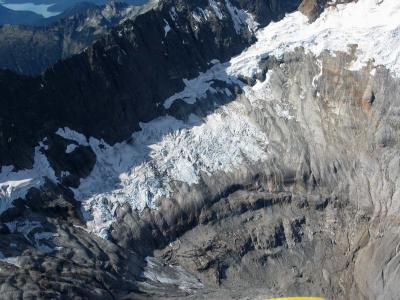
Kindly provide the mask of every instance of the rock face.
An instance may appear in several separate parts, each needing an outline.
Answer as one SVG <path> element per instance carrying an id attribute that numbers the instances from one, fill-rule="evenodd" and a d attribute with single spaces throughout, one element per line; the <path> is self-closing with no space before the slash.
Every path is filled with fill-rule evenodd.
<path id="1" fill-rule="evenodd" d="M 31 21 L 25 17 L 29 21 L 26 25 L 32 24 L 32 26 L 10 25 L 0 26 L 0 68 L 14 71 L 21 74 L 37 76 L 58 61 L 79 53 L 106 34 L 114 27 L 129 19 L 134 20 L 136 16 L 151 9 L 158 1 L 152 0 L 140 6 L 132 6 L 125 3 L 113 2 L 103 6 L 86 3 L 82 3 L 58 16 L 47 19 L 42 19 Z M 231 1 L 236 7 L 245 9 L 254 15 L 257 22 L 264 26 L 283 17 L 285 12 L 294 11 L 297 7 L 300 0 L 278 1 L 235 1 Z M 9 22 L 4 18 L 4 24 L 14 24 L 14 22 Z"/>
<path id="2" fill-rule="evenodd" d="M 337 0 L 333 1 L 325 0 L 304 0 L 299 7 L 299 11 L 300 11 L 309 18 L 310 21 L 312 22 L 316 20 L 324 10 L 325 8 L 330 6 L 334 6 L 347 3 L 354 2 L 354 0 Z"/>
<path id="3" fill-rule="evenodd" d="M 257 22 L 262 26 L 268 25 L 271 21 L 277 21 L 284 17 L 285 13 L 293 11 L 298 8 L 301 1 L 292 0 L 288 1 L 281 1 L 271 0 L 267 1 L 257 0 L 253 1 L 247 0 L 236 0 L 231 3 L 244 9 L 254 15 Z"/>
<path id="4" fill-rule="evenodd" d="M 209 288 L 207 298 L 232 298 L 302 294 L 323 295 L 330 299 L 349 299 L 396 298 L 396 287 L 388 285 L 384 289 L 380 272 L 386 272 L 391 282 L 400 275 L 384 262 L 393 259 L 390 244 L 399 239 L 393 235 L 391 219 L 381 219 L 380 204 L 397 200 L 393 182 L 380 173 L 398 174 L 396 142 L 391 138 L 393 127 L 382 120 L 393 120 L 388 111 L 396 111 L 397 103 L 388 99 L 396 99 L 398 80 L 391 79 L 387 70 L 380 69 L 371 77 L 371 68 L 367 67 L 360 72 L 348 71 L 342 68 L 354 58 L 339 53 L 333 58 L 327 52 L 321 56 L 322 74 L 314 81 L 320 70 L 313 57 L 301 51 L 287 55 L 282 61 L 265 62 L 271 75 L 271 92 L 281 96 L 280 105 L 287 104 L 295 118 L 288 119 L 274 112 L 273 103 L 247 111 L 269 134 L 271 151 L 277 156 L 265 165 L 241 169 L 231 176 L 223 175 L 211 180 L 204 179 L 202 186 L 189 193 L 180 192 L 186 202 L 163 203 L 163 209 L 147 217 L 147 212 L 136 220 L 124 212 L 119 216 L 112 232 L 113 240 L 120 242 L 131 235 L 129 228 L 137 228 L 137 224 L 158 242 L 166 238 L 165 246 L 156 245 L 158 249 L 153 255 L 166 264 L 183 266 Z M 156 275 L 159 271 L 150 267 L 146 277 L 152 281 L 151 291 L 158 297 L 165 297 L 165 290 L 157 289 L 160 280 Z M 393 206 L 388 206 L 384 213 L 394 214 Z M 316 107 L 314 111 L 305 110 L 301 107 Z M 139 241 L 143 239 L 142 235 L 133 234 Z M 239 101 L 249 100 L 242 96 Z M 375 260 L 371 267 L 370 257 Z M 382 172 L 376 165 L 382 166 Z"/>
<path id="5" fill-rule="evenodd" d="M 32 164 L 32 150 L 37 141 L 63 127 L 68 127 L 88 135 L 104 139 L 111 144 L 128 137 L 133 131 L 138 129 L 139 121 L 149 121 L 164 113 L 161 102 L 183 87 L 182 78 L 192 78 L 208 67 L 211 60 L 216 59 L 224 61 L 241 51 L 254 40 L 251 30 L 239 16 L 232 18 L 226 5 L 221 7 L 226 17 L 219 19 L 217 14 L 211 10 L 211 20 L 206 21 L 206 16 L 198 16 L 195 10 L 207 6 L 208 2 L 174 3 L 167 1 L 154 10 L 139 16 L 134 22 L 128 21 L 116 28 L 108 35 L 80 54 L 57 64 L 45 72 L 42 76 L 31 79 L 22 77 L 18 80 L 7 72 L 0 72 L 0 83 L 2 92 L 0 100 L 1 106 L 5 108 L 1 113 L 2 127 L 0 164 L 5 165 L 11 164 L 17 167 L 26 167 Z M 170 23 L 171 30 L 166 33 L 166 22 Z M 49 116 L 43 124 L 42 118 L 42 114 Z M 174 17 L 179 21 L 179 27 L 175 25 Z M 19 86 L 25 80 L 24 89 Z M 87 115 L 92 116 L 88 123 Z"/>
<path id="6" fill-rule="evenodd" d="M 4 25 L 0 26 L 0 68 L 14 71 L 21 74 L 37 76 L 58 61 L 79 53 L 89 46 L 96 40 L 100 38 L 111 30 L 111 28 L 121 23 L 127 19 L 134 19 L 136 15 L 145 12 L 153 6 L 155 2 L 151 1 L 147 4 L 142 6 L 132 6 L 123 3 L 115 2 L 102 6 L 98 6 L 89 4 L 82 4 L 69 10 L 58 16 L 47 19 L 39 19 L 23 25 L 9 25 L 16 23 L 4 20 Z"/>
<path id="7" fill-rule="evenodd" d="M 400 82 L 396 55 L 383 56 L 380 44 L 371 50 L 363 37 L 374 34 L 386 37 L 385 48 L 396 43 L 398 4 L 393 0 L 378 4 L 370 0 L 329 8 L 312 24 L 298 12 L 256 31 L 254 21 L 279 19 L 294 2 L 198 1 L 161 1 L 157 8 L 119 26 L 81 54 L 57 64 L 40 77 L 32 78 L 5 72 L 1 73 L 1 109 L 0 236 L 0 290 L 4 298 L 32 297 L 44 298 L 133 299 L 259 299 L 284 295 L 320 295 L 330 299 L 396 299 L 399 292 L 397 212 L 399 204 L 399 132 Z M 347 36 L 353 27 L 337 21 L 367 14 L 369 22 L 359 22 L 358 35 Z M 323 36 L 325 48 L 314 47 Z M 336 43 L 342 38 L 358 45 Z M 360 60 L 369 49 L 369 60 Z"/>

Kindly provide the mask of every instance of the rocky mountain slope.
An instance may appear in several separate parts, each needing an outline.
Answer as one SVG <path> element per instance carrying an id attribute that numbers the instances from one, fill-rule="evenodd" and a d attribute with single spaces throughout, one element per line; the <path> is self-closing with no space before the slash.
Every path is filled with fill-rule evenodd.
<path id="1" fill-rule="evenodd" d="M 399 291 L 397 210 L 399 205 L 399 81 L 400 7 L 396 0 L 362 0 L 352 3 L 324 3 L 322 11 L 306 15 L 297 10 L 311 4 L 292 1 L 165 0 L 152 10 L 120 25 L 79 55 L 60 62 L 40 76 L 34 78 L 3 72 L 0 77 L 0 146 L 0 235 L 0 289 L 5 298 L 31 297 L 48 298 L 127 299 L 261 299 L 283 295 L 319 295 L 331 299 L 396 299 Z"/>
<path id="2" fill-rule="evenodd" d="M 28 75 L 38 75 L 61 59 L 69 57 L 82 51 L 111 30 L 115 26 L 123 22 L 128 19 L 133 19 L 138 15 L 150 9 L 154 5 L 156 1 L 149 1 L 146 5 L 140 6 L 132 6 L 125 3 L 116 2 L 112 2 L 103 6 L 98 6 L 90 4 L 81 4 L 72 8 L 57 16 L 45 19 L 43 18 L 30 22 L 31 26 L 13 25 L 5 20 L 6 25 L 0 26 L 0 68 L 11 70 L 18 73 Z"/>
<path id="3" fill-rule="evenodd" d="M 59 1 L 51 0 L 30 0 L 30 2 L 26 2 L 26 0 L 2 0 L 1 2 L 6 5 L 11 7 L 16 6 L 20 6 L 19 9 L 26 8 L 30 8 L 33 6 L 37 6 L 36 10 L 40 11 L 39 6 L 45 6 L 47 11 L 53 13 L 58 13 L 67 11 L 77 6 L 84 5 L 96 5 L 101 6 L 106 4 L 111 1 L 105 0 L 57 0 Z M 141 5 L 146 3 L 146 0 L 121 0 L 120 2 L 126 3 L 130 5 Z M 26 4 L 31 4 L 31 7 L 27 7 Z"/>

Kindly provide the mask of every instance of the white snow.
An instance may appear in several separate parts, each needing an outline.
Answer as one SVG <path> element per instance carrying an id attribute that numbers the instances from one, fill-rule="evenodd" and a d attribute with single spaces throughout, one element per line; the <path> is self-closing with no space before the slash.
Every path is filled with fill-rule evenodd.
<path id="1" fill-rule="evenodd" d="M 199 23 L 200 23 L 207 20 L 209 15 L 207 11 L 203 10 L 203 9 L 198 7 L 195 11 L 192 12 L 192 15 L 195 21 Z"/>
<path id="2" fill-rule="evenodd" d="M 164 19 L 165 24 L 164 28 L 165 38 L 171 30 L 171 28 L 168 22 Z"/>
<path id="3" fill-rule="evenodd" d="M 280 57 L 286 52 L 291 51 L 298 47 L 302 47 L 318 56 L 323 50 L 340 51 L 348 52 L 348 45 L 354 44 L 358 45 L 357 55 L 358 59 L 353 65 L 353 69 L 358 69 L 373 59 L 376 65 L 384 65 L 394 72 L 396 76 L 400 76 L 400 0 L 385 0 L 378 3 L 376 0 L 360 0 L 356 3 L 342 4 L 328 8 L 315 22 L 310 24 L 305 16 L 298 12 L 288 15 L 281 21 L 270 25 L 258 32 L 258 42 L 247 51 L 240 58 L 251 63 L 257 55 L 273 55 Z"/>
<path id="4" fill-rule="evenodd" d="M 217 60 L 212 60 L 216 64 L 210 69 L 204 73 L 200 72 L 199 76 L 191 80 L 183 79 L 185 86 L 184 90 L 174 95 L 167 99 L 164 103 L 164 107 L 168 110 L 176 100 L 181 99 L 189 104 L 194 104 L 198 99 L 205 98 L 208 92 L 212 93 L 216 93 L 218 91 L 211 85 L 217 80 L 226 81 L 224 82 L 233 83 L 240 84 L 239 80 L 235 77 L 230 77 L 227 73 L 227 69 L 228 63 L 223 64 L 215 62 Z"/>
<path id="5" fill-rule="evenodd" d="M 60 173 L 61 178 L 66 177 L 70 175 L 71 175 L 69 171 L 61 171 L 61 175 Z"/>
<path id="6" fill-rule="evenodd" d="M 219 7 L 219 3 L 218 3 L 214 0 L 209 0 L 209 4 L 212 9 L 219 20 L 221 20 L 225 17 L 224 16 Z"/>
<path id="7" fill-rule="evenodd" d="M 239 34 L 240 34 L 242 30 L 246 25 L 250 31 L 253 32 L 258 28 L 259 24 L 255 21 L 253 16 L 249 13 L 234 6 L 233 6 L 229 0 L 226 0 L 226 5 L 231 17 L 234 24 L 235 31 Z"/>
<path id="8" fill-rule="evenodd" d="M 246 11 L 242 10 L 231 4 L 230 0 L 225 0 L 226 7 L 230 15 L 233 22 L 236 33 L 239 34 L 242 32 L 243 28 L 247 27 L 250 31 L 255 32 L 259 25 L 251 14 Z M 209 19 L 212 12 L 221 21 L 225 16 L 220 7 L 220 2 L 213 0 L 209 0 L 209 6 L 207 9 L 197 8 L 192 13 L 193 18 L 198 24 Z"/>
<path id="9" fill-rule="evenodd" d="M 54 171 L 51 167 L 46 157 L 42 152 L 44 146 L 38 146 L 35 148 L 34 159 L 34 164 L 32 169 L 13 171 L 13 166 L 3 166 L 0 170 L 0 214 L 11 207 L 14 200 L 18 198 L 24 198 L 29 190 L 29 189 L 34 187 L 39 188 L 44 182 L 46 177 L 56 182 L 57 180 Z"/>
<path id="10" fill-rule="evenodd" d="M 6 257 L 0 250 L 0 261 L 5 262 L 9 264 L 11 264 L 17 267 L 20 267 L 19 260 L 18 262 L 18 257 Z"/>
<path id="11" fill-rule="evenodd" d="M 185 89 L 167 99 L 164 103 L 165 108 L 170 108 L 174 101 L 180 99 L 192 105 L 198 100 L 206 97 L 208 93 L 214 93 L 218 92 L 212 85 L 217 80 L 231 83 L 242 84 L 236 79 L 240 76 L 252 78 L 260 71 L 259 64 L 260 60 L 269 56 L 282 57 L 284 53 L 292 51 L 299 47 L 303 47 L 318 57 L 324 50 L 347 52 L 350 44 L 358 44 L 357 61 L 351 66 L 353 70 L 358 69 L 373 59 L 376 65 L 382 64 L 394 72 L 395 76 L 400 76 L 400 1 L 394 0 L 384 0 L 380 5 L 376 4 L 376 0 L 361 0 L 356 3 L 343 4 L 328 8 L 315 22 L 310 24 L 305 16 L 297 12 L 288 15 L 282 20 L 257 31 L 257 42 L 242 53 L 224 64 L 216 64 L 204 73 L 200 73 L 198 77 L 190 80 L 184 80 Z M 318 75 L 314 80 L 314 85 L 318 79 Z"/>
<path id="12" fill-rule="evenodd" d="M 75 151 L 78 146 L 75 144 L 69 144 L 69 146 L 68 144 L 65 152 L 68 154 L 69 154 Z"/>
<path id="13" fill-rule="evenodd" d="M 175 7 L 173 7 L 171 8 L 169 13 L 172 20 L 177 21 L 178 17 L 178 15 Z"/>
<path id="14" fill-rule="evenodd" d="M 88 141 L 86 137 L 84 135 L 65 127 L 66 128 L 61 128 L 56 131 L 56 134 L 68 140 L 71 140 L 77 142 L 79 145 L 86 146 L 88 145 Z"/>
<path id="15" fill-rule="evenodd" d="M 81 134 L 67 128 L 58 129 L 57 134 L 80 145 L 90 146 L 96 154 L 97 160 L 92 172 L 74 191 L 76 198 L 81 201 L 88 223 L 88 229 L 106 238 L 109 225 L 114 221 L 115 209 L 123 202 L 140 211 L 147 207 L 156 208 L 156 202 L 172 195 L 174 182 L 181 181 L 189 185 L 199 183 L 202 174 L 215 174 L 219 172 L 231 172 L 245 163 L 255 163 L 268 159 L 268 137 L 248 115 L 243 103 L 235 101 L 224 106 L 202 120 L 193 115 L 187 123 L 168 116 L 141 124 L 142 131 L 133 134 L 129 141 L 110 146 L 103 141 L 92 138 L 88 139 Z M 350 68 L 359 68 L 373 58 L 375 65 L 383 64 L 399 77 L 400 73 L 400 0 L 385 0 L 378 5 L 375 0 L 359 0 L 358 2 L 329 8 L 311 25 L 305 16 L 297 11 L 257 32 L 257 42 L 242 53 L 223 64 L 213 59 L 211 69 L 190 80 L 184 80 L 185 88 L 165 101 L 163 106 L 168 109 L 177 100 L 181 99 L 190 104 L 205 98 L 208 93 L 222 93 L 231 96 L 229 89 L 217 87 L 214 83 L 220 81 L 241 86 L 252 106 L 262 105 L 262 101 L 274 101 L 269 88 L 270 71 L 265 82 L 258 81 L 251 87 L 243 84 L 237 77 L 253 78 L 260 71 L 259 60 L 272 55 L 280 57 L 286 52 L 302 47 L 317 56 L 324 50 L 337 51 L 348 51 L 349 44 L 358 44 L 357 59 Z M 35 153 L 35 164 L 33 169 L 13 172 L 11 167 L 2 167 L 0 175 L 0 213 L 9 207 L 13 199 L 24 196 L 30 187 L 42 185 L 44 176 L 57 180 L 46 159 L 37 146 Z M 291 120 L 291 108 L 277 102 L 273 107 L 279 117 Z M 231 6 L 229 10 L 235 16 L 238 26 L 244 25 L 244 12 Z M 198 11 L 195 17 L 200 21 L 207 17 L 207 11 Z M 315 85 L 319 74 L 313 79 Z M 214 3 L 209 1 L 213 10 Z M 177 13 L 171 10 L 171 16 Z"/>
<path id="16" fill-rule="evenodd" d="M 323 74 L 323 68 L 322 61 L 318 59 L 317 58 L 316 62 L 319 68 L 320 68 L 320 72 L 313 78 L 312 82 L 312 86 L 315 88 L 317 88 L 317 83 L 319 79 L 320 79 Z"/>
<path id="17" fill-rule="evenodd" d="M 86 178 L 81 180 L 80 187 L 74 190 L 75 197 L 81 201 L 86 214 L 89 230 L 96 232 L 103 237 L 107 236 L 107 229 L 114 219 L 114 213 L 119 204 L 129 203 L 132 208 L 140 211 L 147 207 L 156 208 L 156 200 L 171 196 L 173 182 L 177 181 L 184 182 L 190 185 L 198 183 L 202 174 L 211 175 L 217 172 L 231 172 L 247 163 L 254 163 L 267 159 L 267 153 L 268 139 L 262 130 L 247 116 L 244 104 L 237 102 L 232 102 L 207 117 L 203 120 L 192 114 L 187 123 L 176 119 L 170 116 L 161 117 L 150 122 L 141 124 L 142 131 L 133 134 L 130 142 L 125 142 L 110 146 L 103 142 L 90 137 L 89 143 L 97 157 L 97 161 L 91 174 Z"/>

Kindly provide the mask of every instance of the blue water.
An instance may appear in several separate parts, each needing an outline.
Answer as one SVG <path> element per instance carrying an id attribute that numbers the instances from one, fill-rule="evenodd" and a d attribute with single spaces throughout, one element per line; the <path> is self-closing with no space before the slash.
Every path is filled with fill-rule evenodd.
<path id="1" fill-rule="evenodd" d="M 6 4 L 1 1 L 0 2 L 1 5 L 12 10 L 19 11 L 31 11 L 41 15 L 46 18 L 60 14 L 62 12 L 57 12 L 49 11 L 48 9 L 55 4 L 36 4 L 32 3 L 12 4 Z"/>
<path id="2" fill-rule="evenodd" d="M 58 15 L 66 8 L 71 7 L 81 1 L 85 1 L 94 3 L 98 5 L 106 4 L 107 0 L 78 0 L 72 1 L 70 6 L 68 1 L 63 1 L 60 3 L 55 0 L 51 0 L 54 2 L 49 4 L 47 0 L 39 1 L 35 0 L 34 2 L 47 2 L 47 3 L 37 4 L 31 2 L 21 3 L 8 3 L 7 4 L 8 0 L 0 0 L 0 5 L 1 5 L 12 10 L 19 11 L 31 11 L 41 15 L 46 18 Z M 140 5 L 145 3 L 149 0 L 123 0 L 121 1 L 133 5 Z M 57 3 L 57 8 L 61 11 L 53 11 L 56 9 L 48 10 Z"/>

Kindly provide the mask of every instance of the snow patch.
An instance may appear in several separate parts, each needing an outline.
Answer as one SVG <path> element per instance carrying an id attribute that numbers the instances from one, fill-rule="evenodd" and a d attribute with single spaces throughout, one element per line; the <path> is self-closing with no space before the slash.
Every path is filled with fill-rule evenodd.
<path id="1" fill-rule="evenodd" d="M 315 76 L 314 77 L 312 81 L 312 85 L 314 88 L 315 90 L 317 87 L 317 83 L 319 79 L 320 79 L 323 74 L 323 68 L 322 61 L 318 59 L 316 61 L 317 65 L 320 69 L 320 72 Z"/>
<path id="2" fill-rule="evenodd" d="M 88 229 L 106 238 L 108 229 L 114 220 L 115 209 L 121 204 L 127 203 L 134 209 L 141 211 L 146 207 L 157 208 L 156 201 L 172 196 L 173 182 L 183 182 L 189 185 L 200 183 L 201 174 L 210 175 L 220 172 L 232 172 L 243 165 L 265 161 L 268 157 L 267 151 L 268 139 L 266 135 L 248 115 L 244 104 L 237 102 L 232 102 L 202 120 L 193 114 L 186 123 L 170 116 L 161 117 L 148 123 L 140 123 L 142 130 L 133 134 L 132 138 L 128 141 L 111 146 L 94 138 L 90 138 L 89 143 L 96 155 L 97 161 L 91 174 L 86 179 L 81 179 L 80 186 L 74 190 L 76 199 L 81 201 L 87 218 Z"/>
<path id="3" fill-rule="evenodd" d="M 358 44 L 358 56 L 351 69 L 358 69 L 374 58 L 376 64 L 383 64 L 395 73 L 395 75 L 400 76 L 400 2 L 393 0 L 386 0 L 379 5 L 373 0 L 361 0 L 356 3 L 343 4 L 328 8 L 314 23 L 309 23 L 307 17 L 299 12 L 289 14 L 282 20 L 257 31 L 257 42 L 243 52 L 226 63 L 213 65 L 209 70 L 190 80 L 184 80 L 185 89 L 167 99 L 163 104 L 166 109 L 170 108 L 174 101 L 181 99 L 189 104 L 193 104 L 199 99 L 205 98 L 208 93 L 214 93 L 219 92 L 212 86 L 215 81 L 224 81 L 230 84 L 244 85 L 236 78 L 254 78 L 261 70 L 259 66 L 261 60 L 271 56 L 281 58 L 284 53 L 290 52 L 300 47 L 318 56 L 325 50 L 331 51 L 332 55 L 337 51 L 347 52 L 350 44 Z M 242 14 L 227 1 L 233 15 L 237 16 Z M 318 79 L 322 74 L 322 65 L 321 71 L 314 79 L 312 83 L 314 87 Z"/>
<path id="4" fill-rule="evenodd" d="M 56 132 L 56 134 L 64 138 L 65 139 L 74 141 L 78 143 L 79 145 L 86 146 L 88 145 L 88 141 L 86 137 L 83 135 L 66 127 L 64 128 L 59 128 Z"/>
<path id="5" fill-rule="evenodd" d="M 168 34 L 170 30 L 171 32 L 171 28 L 168 22 L 164 19 L 165 24 L 164 28 L 165 38 Z"/>
<path id="6" fill-rule="evenodd" d="M 169 12 L 169 14 L 172 20 L 177 21 L 178 19 L 178 15 L 175 7 L 172 7 Z"/>
<path id="7" fill-rule="evenodd" d="M 55 173 L 43 152 L 43 143 L 42 146 L 36 146 L 34 153 L 34 161 L 33 168 L 25 170 L 15 171 L 12 166 L 3 166 L 0 170 L 0 214 L 12 207 L 12 202 L 18 198 L 24 198 L 31 188 L 40 188 L 44 183 L 46 177 L 51 180 L 57 183 L 57 179 Z"/>
<path id="8" fill-rule="evenodd" d="M 225 17 L 224 16 L 219 7 L 219 3 L 218 3 L 214 0 L 209 0 L 209 4 L 212 9 L 219 20 L 221 20 Z"/>
<path id="9" fill-rule="evenodd" d="M 299 12 L 291 13 L 279 22 L 271 24 L 258 32 L 258 41 L 248 52 L 253 52 L 257 51 L 261 56 L 266 54 L 281 57 L 284 53 L 292 51 L 298 47 L 302 47 L 318 56 L 322 51 L 326 50 L 347 52 L 350 44 L 357 44 L 357 59 L 353 64 L 352 69 L 357 70 L 366 65 L 372 58 L 376 65 L 383 65 L 394 72 L 396 76 L 400 76 L 400 2 L 396 0 L 385 0 L 379 4 L 374 0 L 361 0 L 353 3 L 341 4 L 327 8 L 315 22 L 309 23 L 307 18 Z"/>
<path id="10" fill-rule="evenodd" d="M 18 260 L 18 257 L 6 257 L 0 250 L 0 261 L 10 264 L 11 264 L 19 268 L 20 268 L 21 265 L 20 264 Z"/>
<path id="11" fill-rule="evenodd" d="M 75 151 L 78 146 L 75 144 L 69 144 L 67 147 L 65 152 L 68 154 L 69 154 Z"/>
<path id="12" fill-rule="evenodd" d="M 195 11 L 192 12 L 192 16 L 196 22 L 200 23 L 207 20 L 209 15 L 209 13 L 201 8 L 197 7 Z"/>
<path id="13" fill-rule="evenodd" d="M 212 86 L 216 80 L 227 82 L 229 84 L 240 84 L 240 82 L 237 78 L 229 76 L 227 73 L 227 68 L 229 63 L 222 64 L 217 62 L 217 61 L 213 59 L 211 63 L 215 63 L 213 67 L 204 73 L 200 72 L 199 76 L 191 80 L 183 79 L 185 86 L 184 90 L 168 98 L 164 103 L 164 108 L 169 109 L 176 100 L 182 100 L 189 104 L 194 104 L 199 99 L 205 98 L 208 92 L 211 93 L 215 93 L 219 91 Z"/>
<path id="14" fill-rule="evenodd" d="M 251 32 L 255 32 L 257 29 L 259 25 L 251 14 L 232 5 L 230 1 L 226 0 L 226 5 L 231 17 L 234 24 L 235 31 L 239 34 L 241 33 L 242 29 L 246 26 Z"/>
<path id="15" fill-rule="evenodd" d="M 92 148 L 96 155 L 97 161 L 90 175 L 80 181 L 80 185 L 74 192 L 77 199 L 81 201 L 87 219 L 88 229 L 106 238 L 108 229 L 114 220 L 115 209 L 121 204 L 125 203 L 140 211 L 146 207 L 157 208 L 157 201 L 172 196 L 173 182 L 180 181 L 192 185 L 200 182 L 202 174 L 211 175 L 221 172 L 231 172 L 247 163 L 256 163 L 268 159 L 268 140 L 266 135 L 251 118 L 241 102 L 236 101 L 228 104 L 203 119 L 192 115 L 186 123 L 167 115 L 141 125 L 142 130 L 133 134 L 130 140 L 111 146 L 101 140 L 87 137 L 68 128 L 60 128 L 56 133 L 64 138 Z M 214 60 L 209 70 L 190 80 L 184 80 L 185 89 L 165 100 L 164 106 L 167 110 L 177 99 L 192 104 L 206 97 L 208 93 L 224 93 L 231 96 L 230 89 L 214 87 L 217 81 L 225 82 L 229 85 L 240 85 L 251 105 L 262 106 L 264 101 L 274 101 L 269 88 L 270 71 L 265 81 L 256 81 L 255 86 L 247 86 L 237 78 L 254 78 L 260 71 L 260 60 L 270 56 L 280 57 L 285 53 L 300 47 L 318 56 L 325 50 L 336 51 L 348 51 L 348 44 L 358 44 L 358 56 L 354 66 L 360 67 L 371 59 L 377 64 L 383 64 L 398 76 L 400 72 L 400 3 L 395 0 L 386 0 L 377 6 L 375 0 L 361 0 L 355 3 L 328 8 L 317 21 L 310 24 L 307 18 L 298 12 L 287 15 L 284 19 L 257 32 L 257 42 L 238 56 L 223 64 Z M 13 172 L 11 167 L 2 167 L 0 175 L 1 212 L 10 207 L 13 198 L 24 196 L 30 187 L 43 184 L 44 176 L 57 180 L 46 158 L 40 150 L 43 146 L 35 148 L 35 163 L 33 169 Z M 245 12 L 233 7 L 228 0 L 227 5 L 239 31 L 246 23 Z M 290 120 L 290 108 L 279 103 L 273 106 L 278 116 Z M 200 10 L 193 16 L 198 23 L 207 17 L 208 11 Z M 314 86 L 321 73 L 313 79 Z"/>

